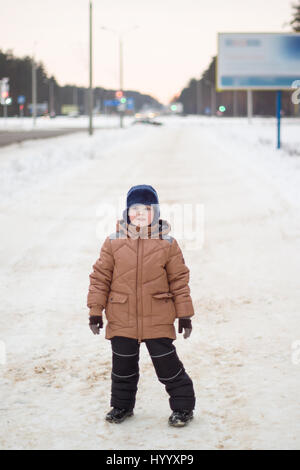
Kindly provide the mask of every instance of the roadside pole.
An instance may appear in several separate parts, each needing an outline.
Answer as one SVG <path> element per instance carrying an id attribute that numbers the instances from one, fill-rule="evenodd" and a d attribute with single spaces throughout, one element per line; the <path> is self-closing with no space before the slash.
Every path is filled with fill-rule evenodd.
<path id="1" fill-rule="evenodd" d="M 92 0 L 90 0 L 89 7 L 89 63 L 90 61 L 89 68 L 89 135 L 93 135 L 93 97 L 92 78 L 92 71 L 93 73 L 92 66 L 92 14 Z"/>
<path id="2" fill-rule="evenodd" d="M 253 112 L 253 94 L 251 89 L 247 89 L 247 108 L 248 122 L 249 124 L 252 122 Z"/>
<path id="3" fill-rule="evenodd" d="M 276 105 L 277 123 L 277 149 L 280 149 L 281 147 L 281 107 L 282 95 L 282 91 L 280 90 L 277 91 L 276 101 Z"/>
<path id="4" fill-rule="evenodd" d="M 202 85 L 201 76 L 196 82 L 196 114 L 199 115 L 201 114 L 202 95 Z"/>
<path id="5" fill-rule="evenodd" d="M 216 114 L 216 92 L 214 84 L 211 81 L 211 91 L 210 89 L 211 95 L 211 116 L 215 116 Z"/>
<path id="6" fill-rule="evenodd" d="M 123 97 L 123 85 L 124 87 L 123 78 L 123 35 L 133 30 L 138 28 L 138 26 L 135 26 L 127 31 L 119 32 L 109 28 L 102 26 L 101 29 L 104 30 L 109 31 L 117 35 L 119 44 L 119 90 L 117 91 L 121 92 L 121 97 Z M 126 110 L 126 101 L 125 99 L 125 103 L 120 102 L 118 108 L 119 115 L 120 119 L 120 128 L 124 127 L 123 126 L 123 122 L 124 114 Z"/>
<path id="7" fill-rule="evenodd" d="M 119 76 L 120 82 L 120 90 L 123 94 L 123 45 L 122 36 L 120 33 L 119 38 L 119 68 L 120 78 Z M 119 112 L 120 114 L 120 128 L 123 128 L 123 120 L 124 112 L 121 107 Z"/>
<path id="8" fill-rule="evenodd" d="M 37 116 L 36 107 L 37 99 L 36 80 L 36 66 L 35 61 L 33 56 L 32 65 L 32 113 L 33 123 L 33 127 L 35 127 L 36 123 L 36 114 Z"/>
<path id="9" fill-rule="evenodd" d="M 238 109 L 238 101 L 237 90 L 234 89 L 233 92 L 233 117 L 237 117 Z"/>
<path id="10" fill-rule="evenodd" d="M 55 112 L 54 99 L 54 82 L 52 77 L 50 78 L 49 87 L 49 110 L 50 116 L 54 116 Z"/>

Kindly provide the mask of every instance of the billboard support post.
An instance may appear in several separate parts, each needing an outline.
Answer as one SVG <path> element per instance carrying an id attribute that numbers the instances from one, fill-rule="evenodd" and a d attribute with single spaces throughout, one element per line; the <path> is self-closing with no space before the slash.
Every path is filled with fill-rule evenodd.
<path id="1" fill-rule="evenodd" d="M 233 90 L 233 116 L 237 118 L 238 110 L 237 90 Z"/>
<path id="2" fill-rule="evenodd" d="M 33 127 L 37 126 L 36 125 L 37 109 L 37 69 L 35 61 L 35 59 L 33 56 L 32 63 L 32 111 Z"/>
<path id="3" fill-rule="evenodd" d="M 248 121 L 249 123 L 253 122 L 251 121 L 253 116 L 253 96 L 252 91 L 251 89 L 247 89 L 247 109 Z"/>
<path id="4" fill-rule="evenodd" d="M 277 123 L 277 149 L 280 149 L 281 147 L 281 102 L 282 94 L 281 90 L 278 90 L 276 96 L 276 105 Z"/>

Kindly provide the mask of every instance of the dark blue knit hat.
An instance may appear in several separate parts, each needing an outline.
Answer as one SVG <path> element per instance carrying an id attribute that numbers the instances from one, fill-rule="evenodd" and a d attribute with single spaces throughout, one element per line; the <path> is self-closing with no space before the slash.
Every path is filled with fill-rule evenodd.
<path id="1" fill-rule="evenodd" d="M 157 193 L 155 189 L 150 185 L 141 184 L 143 185 L 137 185 L 130 188 L 127 194 L 126 209 L 123 215 L 125 221 L 125 214 L 127 219 L 127 223 L 130 223 L 130 220 L 128 216 L 128 210 L 130 206 L 136 204 L 153 205 L 154 213 L 153 221 L 151 225 L 153 225 L 158 221 L 160 216 L 159 201 Z"/>

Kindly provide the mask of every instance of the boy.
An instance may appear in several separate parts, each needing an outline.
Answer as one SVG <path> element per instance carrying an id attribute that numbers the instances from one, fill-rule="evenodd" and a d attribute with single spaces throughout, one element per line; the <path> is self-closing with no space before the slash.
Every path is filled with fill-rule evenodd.
<path id="1" fill-rule="evenodd" d="M 173 342 L 176 337 L 174 319 L 179 318 L 179 334 L 184 329 L 184 338 L 190 337 L 192 329 L 191 318 L 194 314 L 189 285 L 189 270 L 184 261 L 181 250 L 176 240 L 169 234 L 171 227 L 167 221 L 161 219 L 157 192 L 151 185 L 136 185 L 127 192 L 127 206 L 123 213 L 123 219 L 117 221 L 117 231 L 104 240 L 99 258 L 93 266 L 93 271 L 90 275 L 90 284 L 87 299 L 87 305 L 90 309 L 90 327 L 94 334 L 98 334 L 103 327 L 102 312 L 104 308 L 107 321 L 105 338 L 110 340 L 112 349 L 111 402 L 112 410 L 106 414 L 106 421 L 119 423 L 133 414 L 139 376 L 139 350 L 141 342 L 145 342 L 155 369 L 159 381 L 164 384 L 168 394 L 170 407 L 173 411 L 167 422 L 173 426 L 185 426 L 193 417 L 193 410 L 195 406 L 195 396 L 192 382 L 178 356 Z"/>

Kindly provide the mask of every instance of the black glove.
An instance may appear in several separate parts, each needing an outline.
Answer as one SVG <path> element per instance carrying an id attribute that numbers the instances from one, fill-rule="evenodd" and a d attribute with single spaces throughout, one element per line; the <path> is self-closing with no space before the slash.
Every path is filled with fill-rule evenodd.
<path id="1" fill-rule="evenodd" d="M 182 329 L 185 329 L 183 337 L 185 338 L 185 339 L 189 337 L 192 331 L 192 326 L 191 319 L 189 318 L 179 318 L 178 325 L 178 332 L 181 333 L 182 333 Z"/>
<path id="2" fill-rule="evenodd" d="M 98 335 L 100 332 L 100 328 L 103 328 L 103 320 L 101 314 L 100 316 L 96 316 L 92 315 L 89 318 L 89 326 L 92 332 L 96 335 Z"/>

